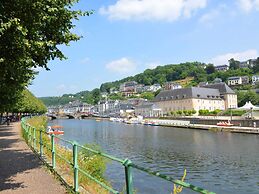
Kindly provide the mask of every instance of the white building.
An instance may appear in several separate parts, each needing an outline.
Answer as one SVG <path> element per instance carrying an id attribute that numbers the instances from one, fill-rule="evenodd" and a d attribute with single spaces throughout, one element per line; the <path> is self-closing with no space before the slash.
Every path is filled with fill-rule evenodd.
<path id="1" fill-rule="evenodd" d="M 229 86 L 240 85 L 242 84 L 242 78 L 239 76 L 235 76 L 237 77 L 229 77 L 227 83 L 228 81 L 228 84 Z"/>
<path id="2" fill-rule="evenodd" d="M 219 66 L 214 66 L 216 71 L 226 71 L 230 68 L 229 67 L 228 65 L 217 65 Z"/>
<path id="3" fill-rule="evenodd" d="M 167 90 L 170 90 L 179 89 L 183 87 L 178 83 L 176 82 L 166 82 L 164 87 L 166 91 Z"/>
<path id="4" fill-rule="evenodd" d="M 253 75 L 252 78 L 252 84 L 255 85 L 259 80 L 259 75 Z"/>

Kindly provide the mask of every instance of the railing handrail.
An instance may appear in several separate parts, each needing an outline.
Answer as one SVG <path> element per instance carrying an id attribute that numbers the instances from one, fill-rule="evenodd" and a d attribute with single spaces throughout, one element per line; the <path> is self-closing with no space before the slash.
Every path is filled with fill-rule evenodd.
<path id="1" fill-rule="evenodd" d="M 52 167 L 55 168 L 55 155 L 56 155 L 64 160 L 64 158 L 60 157 L 60 155 L 55 153 L 55 147 L 54 138 L 56 138 L 60 140 L 70 144 L 73 146 L 73 162 L 69 162 L 69 165 L 74 165 L 74 171 L 77 175 L 74 174 L 74 181 L 77 183 L 73 186 L 76 192 L 78 191 L 78 171 L 79 171 L 89 178 L 96 182 L 101 186 L 107 190 L 111 192 L 116 194 L 119 193 L 119 192 L 101 182 L 93 177 L 78 166 L 77 162 L 77 147 L 79 147 L 95 154 L 122 164 L 125 168 L 126 184 L 127 194 L 132 194 L 133 192 L 132 177 L 131 168 L 134 168 L 146 173 L 150 174 L 168 181 L 181 186 L 203 194 L 215 194 L 215 193 L 193 185 L 181 180 L 175 179 L 173 177 L 162 174 L 140 166 L 133 163 L 132 162 L 132 161 L 127 158 L 123 160 L 118 158 L 94 149 L 87 147 L 81 145 L 74 141 L 67 140 L 53 134 L 51 135 L 52 149 Z M 45 130 L 42 130 L 43 127 L 39 129 L 32 127 L 33 131 L 33 135 L 30 130 L 28 134 L 29 138 L 33 138 L 31 143 L 33 144 L 33 148 L 35 149 L 35 141 L 36 143 L 35 136 L 35 131 L 39 131 L 40 133 L 44 132 L 42 133 L 49 135 Z M 29 130 L 31 127 L 27 122 L 26 124 L 26 120 L 24 117 L 21 122 L 22 122 L 22 126 L 27 132 L 27 126 Z M 64 161 L 68 163 L 67 159 Z M 42 142 L 40 142 L 41 146 Z M 74 153 L 75 149 L 76 153 Z"/>

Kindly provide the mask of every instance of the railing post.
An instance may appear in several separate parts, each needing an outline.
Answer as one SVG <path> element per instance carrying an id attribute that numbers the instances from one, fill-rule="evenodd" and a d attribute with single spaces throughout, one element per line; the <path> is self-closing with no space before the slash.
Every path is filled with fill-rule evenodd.
<path id="1" fill-rule="evenodd" d="M 74 167 L 73 165 L 74 169 L 74 191 L 77 192 L 78 192 L 78 147 L 77 142 L 74 142 L 73 145 L 73 163 Z"/>
<path id="2" fill-rule="evenodd" d="M 55 137 L 54 139 L 55 135 L 53 133 L 51 136 L 52 153 L 52 166 L 54 170 L 56 166 L 55 153 Z"/>
<path id="3" fill-rule="evenodd" d="M 44 156 L 43 155 L 43 148 L 42 135 L 42 130 L 40 127 L 40 157 Z"/>
<path id="4" fill-rule="evenodd" d="M 30 124 L 28 128 L 29 130 L 29 136 L 28 140 L 30 147 L 31 145 L 31 139 L 32 135 L 31 134 L 31 127 Z"/>
<path id="5" fill-rule="evenodd" d="M 34 126 L 33 129 L 33 149 L 36 150 L 36 130 Z"/>
<path id="6" fill-rule="evenodd" d="M 132 175 L 132 167 L 129 165 L 132 163 L 129 159 L 125 159 L 123 163 L 123 164 L 125 167 L 125 172 L 126 184 L 126 188 L 127 194 L 133 194 L 133 190 Z"/>

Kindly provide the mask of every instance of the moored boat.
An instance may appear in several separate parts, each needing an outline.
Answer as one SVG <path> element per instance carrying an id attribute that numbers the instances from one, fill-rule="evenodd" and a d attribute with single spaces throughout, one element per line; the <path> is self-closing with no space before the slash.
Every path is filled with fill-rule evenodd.
<path id="1" fill-rule="evenodd" d="M 55 135 L 60 135 L 64 134 L 64 131 L 62 130 L 60 130 L 64 127 L 57 125 L 53 126 L 48 126 L 48 132 L 46 132 L 50 135 L 54 134 Z"/>

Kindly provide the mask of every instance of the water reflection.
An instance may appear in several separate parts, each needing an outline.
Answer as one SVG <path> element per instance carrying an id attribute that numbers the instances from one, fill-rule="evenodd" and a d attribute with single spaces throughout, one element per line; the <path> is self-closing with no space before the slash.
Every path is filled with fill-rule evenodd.
<path id="1" fill-rule="evenodd" d="M 129 125 L 121 123 L 114 123 L 106 121 L 98 122 L 91 120 L 57 120 L 50 123 L 64 126 L 65 132 L 64 138 L 77 141 L 81 144 L 90 143 L 95 143 L 100 144 L 105 152 L 121 158 L 129 158 L 136 163 L 171 176 L 179 178 L 181 177 L 185 168 L 187 169 L 187 176 L 186 180 L 191 183 L 205 188 L 218 193 L 259 193 L 259 136 L 255 135 L 248 135 L 194 130 L 190 129 L 181 129 L 135 125 Z M 170 193 L 173 185 L 134 170 L 134 186 L 138 188 L 139 193 Z M 111 162 L 107 171 L 107 176 L 111 179 L 114 186 L 121 189 L 124 184 L 123 180 L 124 173 L 123 169 L 118 170 L 119 166 Z M 185 189 L 183 193 L 193 193 Z"/>

